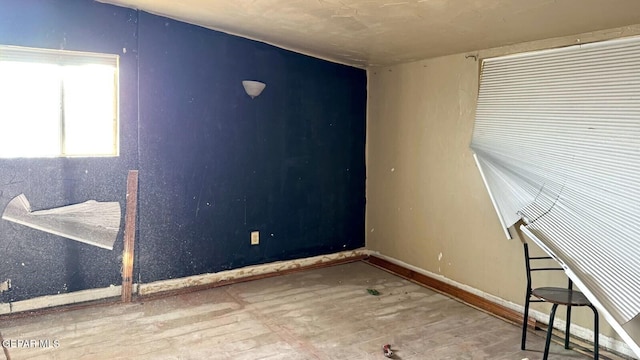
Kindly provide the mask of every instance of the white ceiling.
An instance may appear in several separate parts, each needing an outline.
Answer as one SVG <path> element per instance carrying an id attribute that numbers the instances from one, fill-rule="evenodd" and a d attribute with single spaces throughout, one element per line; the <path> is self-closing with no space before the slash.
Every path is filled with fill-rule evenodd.
<path id="1" fill-rule="evenodd" d="M 269 43 L 280 47 L 342 63 L 363 67 L 394 64 L 449 54 L 466 52 L 528 41 L 582 33 L 640 23 L 640 0 L 97 0 L 103 2 L 139 9 L 209 28 Z"/>

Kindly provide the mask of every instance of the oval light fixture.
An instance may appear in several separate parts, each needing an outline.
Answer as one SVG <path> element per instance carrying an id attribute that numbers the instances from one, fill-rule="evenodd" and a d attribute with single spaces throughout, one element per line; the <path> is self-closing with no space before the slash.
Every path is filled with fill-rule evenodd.
<path id="1" fill-rule="evenodd" d="M 252 98 L 259 96 L 266 86 L 266 84 L 262 82 L 250 80 L 243 80 L 242 84 L 247 94 Z"/>

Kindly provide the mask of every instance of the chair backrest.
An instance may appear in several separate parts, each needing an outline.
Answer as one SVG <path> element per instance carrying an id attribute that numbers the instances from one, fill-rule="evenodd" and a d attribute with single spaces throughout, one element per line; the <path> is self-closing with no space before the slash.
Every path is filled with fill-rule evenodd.
<path id="1" fill-rule="evenodd" d="M 563 267 L 553 267 L 543 266 L 537 265 L 543 260 L 553 260 L 553 257 L 549 256 L 543 256 L 531 257 L 529 253 L 528 243 L 524 242 L 523 244 L 524 248 L 525 261 L 527 281 L 527 287 L 530 291 L 532 288 L 532 272 L 545 271 L 564 271 Z M 571 279 L 568 279 L 568 289 L 572 289 L 573 285 Z"/>

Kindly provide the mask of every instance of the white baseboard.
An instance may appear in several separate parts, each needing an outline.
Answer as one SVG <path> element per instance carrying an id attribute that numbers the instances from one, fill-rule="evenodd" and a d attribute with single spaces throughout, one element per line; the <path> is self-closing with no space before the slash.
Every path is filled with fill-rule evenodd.
<path id="1" fill-rule="evenodd" d="M 0 304 L 0 314 L 5 314 L 36 310 L 59 306 L 67 305 L 115 297 L 121 296 L 121 285 L 104 288 L 92 289 L 79 291 L 68 293 L 44 296 L 31 299 L 2 304 Z"/>
<path id="2" fill-rule="evenodd" d="M 225 281 L 236 280 L 254 276 L 274 273 L 306 267 L 355 257 L 368 255 L 370 251 L 363 249 L 357 249 L 352 251 L 347 251 L 331 254 L 299 259 L 269 263 L 213 273 L 198 275 L 175 279 L 157 281 L 146 284 L 140 284 L 139 291 L 139 295 L 146 295 L 163 292 L 177 290 L 187 287 L 209 285 Z"/>
<path id="3" fill-rule="evenodd" d="M 358 249 L 347 251 L 313 257 L 269 263 L 214 273 L 191 276 L 177 279 L 163 280 L 145 284 L 134 284 L 133 294 L 146 295 L 196 286 L 207 285 L 223 281 L 236 280 L 253 276 L 275 273 L 295 269 L 361 256 L 368 255 L 368 251 L 364 249 Z M 118 285 L 102 288 L 85 290 L 62 294 L 50 295 L 8 303 L 0 303 L 0 315 L 29 311 L 39 310 L 48 308 L 104 299 L 121 296 L 122 286 Z"/>
<path id="4" fill-rule="evenodd" d="M 379 252 L 369 251 L 369 254 L 378 257 L 402 267 L 435 279 L 447 284 L 458 288 L 488 300 L 494 303 L 518 312 L 524 314 L 524 306 L 514 303 L 472 287 L 455 281 L 438 274 L 423 269 L 385 255 L 380 254 Z M 628 345 L 622 341 L 600 334 L 599 340 L 600 346 L 618 353 L 634 358 L 636 356 Z M 594 337 L 593 330 L 572 324 L 570 330 L 571 334 L 576 337 L 582 339 L 592 342 Z M 530 309 L 529 316 L 545 324 L 549 323 L 549 314 L 532 309 Z M 554 327 L 563 331 L 567 323 L 563 319 L 557 318 L 554 321 Z"/>

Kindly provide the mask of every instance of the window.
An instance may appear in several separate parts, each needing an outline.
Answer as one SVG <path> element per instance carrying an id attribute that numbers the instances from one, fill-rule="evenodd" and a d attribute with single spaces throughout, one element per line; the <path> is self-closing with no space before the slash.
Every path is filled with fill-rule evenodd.
<path id="1" fill-rule="evenodd" d="M 118 156 L 118 56 L 114 55 L 6 46 L 0 46 L 0 158 L 29 157 L 67 157 Z"/>
<path id="2" fill-rule="evenodd" d="M 636 353 L 640 355 L 640 251 L 640 225 L 636 218 L 640 210 L 640 37 L 629 38 L 488 59 L 483 62 L 473 138 L 471 145 L 484 181 L 504 227 L 509 227 L 521 220 L 526 224 L 520 228 L 526 235 L 562 263 L 568 274 Z"/>

